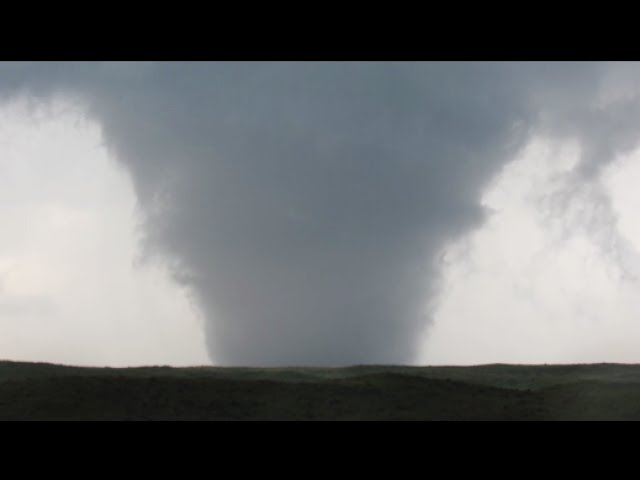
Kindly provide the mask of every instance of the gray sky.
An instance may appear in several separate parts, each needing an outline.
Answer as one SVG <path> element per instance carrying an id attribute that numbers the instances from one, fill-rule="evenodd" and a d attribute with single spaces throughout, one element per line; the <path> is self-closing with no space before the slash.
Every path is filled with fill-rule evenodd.
<path id="1" fill-rule="evenodd" d="M 640 339 L 634 303 L 640 230 L 633 213 L 640 104 L 637 64 L 549 63 L 277 63 L 0 63 L 0 170 L 6 215 L 0 224 L 0 328 L 5 332 L 0 357 L 55 359 L 78 363 L 203 363 L 208 358 L 220 365 L 339 365 L 361 363 L 451 363 L 634 360 L 633 342 Z"/>

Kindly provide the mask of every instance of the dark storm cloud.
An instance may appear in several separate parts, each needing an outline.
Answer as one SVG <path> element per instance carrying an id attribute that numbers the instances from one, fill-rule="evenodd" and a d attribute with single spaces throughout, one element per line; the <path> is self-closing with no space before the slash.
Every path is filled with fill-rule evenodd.
<path id="1" fill-rule="evenodd" d="M 609 156 L 614 145 L 634 143 L 637 131 L 626 122 L 640 111 L 589 110 L 586 105 L 594 97 L 606 66 L 585 64 L 437 63 L 342 63 L 25 64 L 0 66 L 0 84 L 46 97 L 54 90 L 80 96 L 103 127 L 108 144 L 131 173 L 145 217 L 145 249 L 169 261 L 178 280 L 190 286 L 206 316 L 209 350 L 220 364 L 300 364 L 406 363 L 413 361 L 422 329 L 429 323 L 422 310 L 426 298 L 438 288 L 438 273 L 433 260 L 445 243 L 478 224 L 483 215 L 477 199 L 487 182 L 537 128 L 579 137 L 588 147 L 584 156 Z M 617 138 L 621 123 L 626 127 L 624 138 Z"/>

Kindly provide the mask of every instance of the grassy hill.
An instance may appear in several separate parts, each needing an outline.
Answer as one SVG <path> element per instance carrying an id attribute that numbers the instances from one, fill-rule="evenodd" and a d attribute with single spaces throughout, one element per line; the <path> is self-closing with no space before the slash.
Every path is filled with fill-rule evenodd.
<path id="1" fill-rule="evenodd" d="M 0 420 L 636 420 L 640 419 L 640 365 L 607 364 L 538 366 L 488 365 L 471 367 L 432 367 L 360 366 L 344 368 L 224 368 L 208 367 L 186 368 L 152 367 L 119 369 L 111 368 L 84 368 L 34 363 L 0 362 Z"/>

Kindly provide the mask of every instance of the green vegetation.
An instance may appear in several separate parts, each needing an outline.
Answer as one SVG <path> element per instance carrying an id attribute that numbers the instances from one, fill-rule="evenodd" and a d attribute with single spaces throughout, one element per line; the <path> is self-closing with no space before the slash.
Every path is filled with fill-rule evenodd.
<path id="1" fill-rule="evenodd" d="M 620 365 L 616 364 L 539 366 L 491 365 L 471 367 L 430 367 L 362 366 L 343 368 L 224 368 L 208 367 L 186 368 L 154 367 L 118 369 L 110 368 L 84 368 L 32 363 L 0 362 L 0 420 L 635 420 L 640 419 L 640 365 Z"/>

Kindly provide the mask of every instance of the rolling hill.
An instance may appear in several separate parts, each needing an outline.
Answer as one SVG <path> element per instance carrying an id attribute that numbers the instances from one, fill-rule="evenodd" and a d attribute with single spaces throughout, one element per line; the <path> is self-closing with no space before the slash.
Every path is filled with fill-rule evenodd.
<path id="1" fill-rule="evenodd" d="M 640 419 L 640 365 L 601 364 L 583 365 L 488 365 L 469 367 L 358 366 L 343 368 L 232 368 L 206 367 L 182 368 L 158 367 L 128 368 L 85 368 L 36 363 L 0 362 L 0 420 L 636 420 Z"/>

